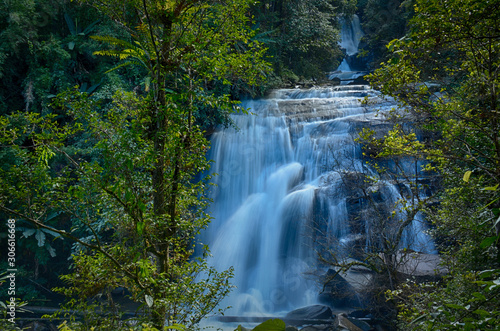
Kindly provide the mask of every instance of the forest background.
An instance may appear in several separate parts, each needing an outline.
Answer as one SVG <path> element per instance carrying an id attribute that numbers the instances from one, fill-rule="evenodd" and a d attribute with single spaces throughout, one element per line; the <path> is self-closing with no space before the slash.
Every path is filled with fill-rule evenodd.
<path id="1" fill-rule="evenodd" d="M 421 284 L 403 280 L 387 288 L 395 322 L 402 328 L 455 329 L 466 328 L 494 329 L 499 323 L 498 302 L 500 279 L 498 250 L 500 151 L 498 111 L 499 101 L 500 1 L 376 0 L 238 1 L 126 1 L 4 0 L 0 5 L 0 159 L 0 206 L 2 219 L 16 219 L 16 297 L 33 305 L 43 305 L 58 297 L 52 288 L 71 298 L 69 308 L 88 312 L 86 298 L 119 287 L 127 288 L 148 313 L 145 322 L 157 328 L 180 324 L 191 328 L 213 310 L 230 289 L 231 270 L 215 271 L 205 264 L 203 258 L 191 260 L 195 235 L 211 221 L 204 212 L 208 179 L 200 175 L 210 166 L 205 157 L 209 133 L 217 126 L 231 126 L 230 113 L 239 110 L 238 99 L 263 95 L 270 89 L 310 82 L 320 83 L 340 62 L 344 54 L 338 45 L 341 19 L 360 16 L 365 34 L 361 47 L 370 70 L 372 86 L 397 99 L 402 112 L 393 112 L 395 129 L 379 140 L 365 132 L 362 139 L 374 158 L 410 157 L 428 160 L 427 171 L 439 174 L 440 182 L 433 200 L 417 207 L 425 211 L 449 274 L 438 282 Z M 8 252 L 9 222 L 2 222 L 2 251 Z M 113 329 L 122 324 L 117 313 L 99 327 Z M 88 315 L 85 324 L 103 323 L 99 315 Z M 426 133 L 424 141 L 416 139 L 415 130 Z M 0 300 L 7 301 L 9 296 L 2 290 Z"/>

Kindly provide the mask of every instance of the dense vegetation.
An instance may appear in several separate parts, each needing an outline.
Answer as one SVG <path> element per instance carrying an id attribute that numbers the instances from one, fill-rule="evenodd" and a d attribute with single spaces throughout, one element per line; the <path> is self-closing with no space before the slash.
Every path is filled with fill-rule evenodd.
<path id="1" fill-rule="evenodd" d="M 413 206 L 425 211 L 433 226 L 432 232 L 449 274 L 438 282 L 418 283 L 404 280 L 388 294 L 398 306 L 399 325 L 401 329 L 456 330 L 497 330 L 500 324 L 498 306 L 500 291 L 499 221 L 500 209 L 498 192 L 500 168 L 499 129 L 500 83 L 499 76 L 500 70 L 499 1 L 449 1 L 421 0 L 415 2 L 413 18 L 408 22 L 409 32 L 402 38 L 391 41 L 387 46 L 388 58 L 370 78 L 375 87 L 398 101 L 398 108 L 389 118 L 397 123 L 394 130 L 381 141 L 379 156 L 403 156 L 428 160 L 424 170 L 440 175 L 441 181 L 438 191 L 428 203 Z M 417 135 L 426 138 L 418 141 Z"/>
<path id="2" fill-rule="evenodd" d="M 362 23 L 362 27 L 365 34 L 361 46 L 361 53 L 368 58 L 369 66 L 373 69 L 378 68 L 381 62 L 387 60 L 389 53 L 386 46 L 390 41 L 403 37 L 408 30 L 408 23 L 414 12 L 415 0 L 392 0 L 388 1 L 380 0 L 358 0 L 358 10 L 357 12 L 360 17 Z"/>
<path id="3" fill-rule="evenodd" d="M 421 201 L 400 202 L 411 215 L 424 212 L 449 274 L 437 282 L 417 283 L 402 278 L 385 286 L 400 329 L 458 330 L 465 329 L 495 330 L 499 327 L 500 249 L 500 131 L 500 0 L 409 0 L 403 1 L 363 0 L 334 0 L 282 1 L 119 0 L 21 0 L 0 3 L 0 218 L 16 220 L 17 297 L 31 304 L 43 305 L 45 299 L 60 300 L 50 289 L 55 286 L 70 299 L 66 308 L 87 312 L 72 328 L 120 329 L 121 312 L 110 301 L 86 299 L 107 296 L 116 288 L 126 288 L 135 302 L 142 305 L 144 328 L 193 326 L 216 309 L 218 301 L 230 291 L 231 270 L 215 271 L 203 261 L 209 249 L 195 242 L 196 234 L 207 226 L 211 217 L 205 214 L 207 179 L 203 175 L 209 166 L 204 154 L 209 145 L 205 135 L 216 125 L 230 125 L 229 113 L 240 110 L 237 99 L 245 95 L 258 95 L 270 87 L 291 85 L 306 79 L 320 80 L 341 61 L 342 53 L 337 45 L 340 16 L 360 15 L 366 35 L 363 47 L 376 71 L 369 77 L 374 87 L 397 100 L 399 108 L 389 115 L 395 128 L 382 139 L 365 130 L 361 138 L 374 158 L 411 158 L 425 165 L 425 171 L 440 179 L 431 196 Z M 8 223 L 2 222 L 2 251 L 7 252 Z M 384 254 L 395 254 L 397 246 L 386 241 Z M 424 187 L 415 181 L 413 197 Z M 195 249 L 201 252 L 198 259 L 191 258 Z M 100 308 L 111 313 L 103 320 Z M 0 302 L 9 298 L 2 290 Z M 7 261 L 1 261 L 2 270 L 8 268 Z"/>
<path id="4" fill-rule="evenodd" d="M 145 325 L 161 329 L 165 326 L 193 327 L 205 316 L 213 313 L 221 299 L 230 291 L 232 270 L 216 271 L 203 261 L 209 249 L 196 241 L 196 235 L 208 225 L 211 217 L 205 213 L 209 161 L 204 157 L 209 145 L 205 134 L 216 125 L 230 125 L 229 113 L 240 110 L 238 98 L 243 95 L 260 93 L 272 84 L 280 85 L 323 76 L 323 71 L 335 66 L 341 53 L 337 45 L 339 15 L 354 5 L 348 1 L 265 1 L 260 3 L 244 0 L 218 1 L 95 0 L 69 1 L 26 0 L 1 2 L 0 140 L 1 147 L 0 208 L 2 218 L 15 220 L 15 231 L 8 232 L 14 221 L 2 223 L 2 233 L 16 238 L 16 260 L 2 261 L 2 269 L 17 268 L 16 295 L 18 307 L 26 303 L 39 305 L 62 300 L 53 293 L 64 294 L 69 300 L 64 308 L 86 313 L 78 323 L 70 319 L 71 328 L 119 329 L 125 325 L 120 319 L 122 312 L 113 301 L 110 292 L 117 288 L 126 288 L 131 299 L 140 306 Z M 2 291 L 1 301 L 8 301 L 12 295 Z M 310 65 L 307 57 L 318 58 L 318 65 Z M 7 252 L 7 241 L 1 247 Z M 101 311 L 109 312 L 104 319 Z M 2 327 L 13 326 L 7 321 Z"/>

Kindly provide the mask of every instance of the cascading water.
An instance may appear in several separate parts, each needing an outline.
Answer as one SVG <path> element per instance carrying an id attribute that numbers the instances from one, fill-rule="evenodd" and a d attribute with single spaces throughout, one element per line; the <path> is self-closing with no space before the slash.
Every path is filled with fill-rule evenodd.
<path id="1" fill-rule="evenodd" d="M 360 18 L 356 15 L 353 15 L 352 21 L 343 20 L 341 28 L 341 36 L 340 46 L 346 50 L 346 54 L 350 56 L 357 54 L 360 41 L 364 34 L 361 28 Z"/>
<path id="2" fill-rule="evenodd" d="M 209 211 L 214 218 L 203 239 L 209 246 L 214 257 L 210 262 L 221 271 L 233 266 L 235 277 L 233 281 L 236 288 L 222 305 L 232 306 L 229 315 L 275 315 L 299 307 L 317 303 L 319 291 L 315 277 L 305 275 L 325 274 L 326 270 L 317 260 L 318 241 L 335 250 L 340 246 L 350 247 L 361 242 L 364 250 L 372 245 L 371 226 L 369 219 L 352 215 L 358 203 L 351 193 L 356 188 L 348 182 L 363 182 L 361 175 L 372 175 L 373 169 L 367 166 L 359 145 L 354 141 L 362 127 L 383 126 L 383 120 L 375 115 L 375 109 L 382 111 L 392 108 L 395 104 L 381 98 L 379 93 L 364 85 L 343 85 L 306 90 L 294 89 L 277 90 L 265 99 L 244 101 L 243 106 L 250 109 L 253 115 L 235 114 L 232 119 L 236 127 L 216 131 L 211 137 L 212 147 L 208 157 L 214 161 L 212 172 L 218 174 L 213 181 L 217 184 L 212 193 L 213 202 Z M 415 222 L 404 231 L 402 244 L 419 251 L 433 251 L 432 243 L 423 232 L 424 226 L 418 214 Z M 380 181 L 380 199 L 393 206 L 402 189 L 393 183 Z M 343 41 L 348 53 L 357 50 L 358 41 Z M 360 31 L 358 20 L 351 24 L 352 31 Z M 349 36 L 359 39 L 359 33 L 352 32 Z M 369 103 L 361 103 L 365 97 Z"/>
<path id="3" fill-rule="evenodd" d="M 278 90 L 267 99 L 246 101 L 242 104 L 255 115 L 234 115 L 232 119 L 237 127 L 218 131 L 213 134 L 210 158 L 215 161 L 212 171 L 219 175 L 214 178 L 217 185 L 213 192 L 213 204 L 210 211 L 214 219 L 207 233 L 207 240 L 214 258 L 213 264 L 221 270 L 234 265 L 236 289 L 226 303 L 232 306 L 231 314 L 270 314 L 306 305 L 317 303 L 318 288 L 312 276 L 309 280 L 304 274 L 318 272 L 315 244 L 320 232 L 345 242 L 355 235 L 349 227 L 347 207 L 349 193 L 341 174 L 367 172 L 360 149 L 353 140 L 361 128 L 382 121 L 374 116 L 374 109 L 390 108 L 392 104 L 379 98 L 377 93 L 366 86 L 338 86 L 305 90 Z M 373 106 L 367 108 L 360 102 L 365 96 Z M 413 235 L 411 227 L 406 233 L 408 237 Z M 388 190 L 389 200 L 394 199 Z"/>
<path id="4" fill-rule="evenodd" d="M 345 50 L 346 56 L 337 69 L 329 74 L 329 79 L 339 78 L 343 86 L 351 82 L 355 79 L 366 74 L 366 72 L 353 70 L 348 62 L 348 58 L 357 56 L 359 49 L 358 49 L 361 39 L 364 35 L 361 26 L 359 18 L 357 15 L 353 15 L 352 19 L 349 21 L 343 19 L 341 22 L 341 32 L 339 46 Z"/>

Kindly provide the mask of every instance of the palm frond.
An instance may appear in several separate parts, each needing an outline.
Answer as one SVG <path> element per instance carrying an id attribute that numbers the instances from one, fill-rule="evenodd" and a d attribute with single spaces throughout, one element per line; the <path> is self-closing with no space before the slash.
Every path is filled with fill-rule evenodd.
<path id="1" fill-rule="evenodd" d="M 137 46 L 127 41 L 117 38 L 109 36 L 103 36 L 94 35 L 89 38 L 99 41 L 115 46 L 120 46 L 124 48 L 128 48 L 133 49 L 137 48 Z"/>
<path id="2" fill-rule="evenodd" d="M 106 43 L 110 45 L 119 47 L 124 49 L 118 50 L 100 50 L 93 53 L 94 55 L 109 56 L 117 58 L 120 60 L 128 60 L 127 62 L 119 65 L 107 71 L 108 72 L 113 71 L 124 66 L 134 64 L 142 66 L 149 70 L 151 69 L 150 56 L 147 49 L 144 49 L 142 44 L 138 41 L 134 41 L 133 43 L 120 39 L 114 37 L 106 36 L 91 36 L 92 39 L 100 41 Z"/>
<path id="3" fill-rule="evenodd" d="M 102 50 L 98 51 L 95 51 L 92 55 L 108 56 L 119 58 L 121 60 L 127 59 L 129 57 L 134 55 L 129 52 L 125 52 L 120 50 Z"/>
<path id="4" fill-rule="evenodd" d="M 140 61 L 133 59 L 122 63 L 121 63 L 114 67 L 110 69 L 105 72 L 106 74 L 121 68 L 124 67 L 131 65 L 135 65 L 144 66 L 144 64 Z"/>

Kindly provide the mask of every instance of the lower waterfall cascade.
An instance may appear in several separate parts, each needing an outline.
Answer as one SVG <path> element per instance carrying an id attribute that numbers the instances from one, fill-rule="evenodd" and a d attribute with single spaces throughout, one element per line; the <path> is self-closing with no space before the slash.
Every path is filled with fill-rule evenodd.
<path id="1" fill-rule="evenodd" d="M 372 171 L 364 159 L 361 148 L 355 139 L 362 128 L 385 124 L 376 111 L 383 113 L 394 106 L 393 102 L 383 99 L 378 92 L 365 85 L 343 85 L 308 89 L 284 89 L 275 91 L 265 99 L 247 100 L 242 103 L 252 114 L 233 114 L 232 119 L 236 128 L 221 129 L 212 134 L 211 140 L 212 146 L 208 156 L 214 162 L 211 170 L 214 174 L 214 186 L 211 196 L 214 202 L 209 209 L 213 219 L 202 240 L 210 247 L 213 258 L 208 262 L 221 270 L 234 266 L 233 284 L 237 287 L 222 304 L 233 307 L 226 313 L 232 315 L 274 315 L 300 307 L 318 303 L 319 286 L 314 275 L 326 272 L 318 261 L 316 251 L 318 240 L 336 238 L 331 244 L 348 242 L 354 238 L 368 246 L 370 228 L 368 220 L 358 220 L 354 229 L 348 211 L 354 207 L 350 198 L 350 188 L 345 185 L 345 174 L 368 174 Z M 425 233 L 421 215 L 417 215 L 414 222 L 404 233 L 403 241 L 406 246 L 417 251 L 433 252 L 432 243 Z M 401 188 L 386 182 L 380 194 L 390 204 L 396 201 Z"/>

